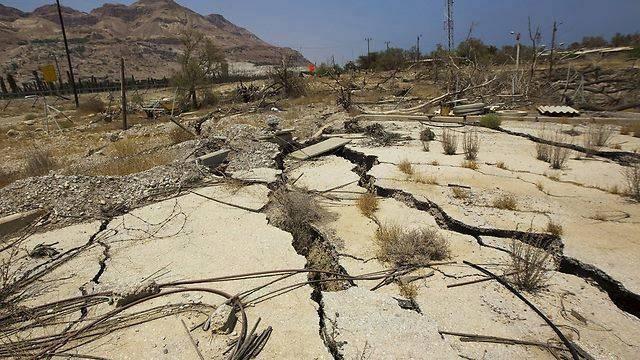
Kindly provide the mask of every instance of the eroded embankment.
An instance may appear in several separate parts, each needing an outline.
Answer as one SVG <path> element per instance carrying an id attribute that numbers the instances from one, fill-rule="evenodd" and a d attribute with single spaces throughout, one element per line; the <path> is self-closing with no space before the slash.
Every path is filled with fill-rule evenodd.
<path id="1" fill-rule="evenodd" d="M 435 203 L 427 199 L 419 200 L 409 193 L 398 189 L 388 188 L 377 185 L 374 177 L 367 173 L 378 161 L 376 156 L 368 155 L 345 147 L 335 154 L 357 166 L 352 170 L 360 176 L 360 186 L 376 192 L 379 196 L 397 199 L 419 210 L 427 212 L 434 217 L 440 228 L 472 236 L 477 239 L 480 245 L 489 246 L 482 242 L 481 236 L 488 236 L 507 239 L 517 239 L 531 245 L 540 246 L 557 254 L 560 259 L 559 272 L 575 276 L 595 282 L 599 288 L 607 293 L 614 304 L 622 310 L 640 318 L 640 295 L 634 293 L 625 288 L 620 282 L 615 280 L 603 271 L 592 265 L 586 264 L 563 254 L 564 245 L 560 237 L 549 234 L 491 228 L 482 228 L 466 224 L 453 218 Z M 496 249 L 506 251 L 500 248 Z"/>

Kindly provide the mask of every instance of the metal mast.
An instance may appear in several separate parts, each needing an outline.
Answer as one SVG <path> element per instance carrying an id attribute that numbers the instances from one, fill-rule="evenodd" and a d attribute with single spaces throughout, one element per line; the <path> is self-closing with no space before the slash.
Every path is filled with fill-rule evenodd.
<path id="1" fill-rule="evenodd" d="M 454 47 L 454 32 L 453 9 L 453 0 L 446 0 L 446 12 L 445 27 L 447 32 L 448 38 L 448 50 L 451 51 Z"/>

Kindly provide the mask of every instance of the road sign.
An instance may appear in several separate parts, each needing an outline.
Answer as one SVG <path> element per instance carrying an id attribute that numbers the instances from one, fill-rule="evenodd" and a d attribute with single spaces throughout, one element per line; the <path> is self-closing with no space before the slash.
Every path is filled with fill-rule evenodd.
<path id="1" fill-rule="evenodd" d="M 41 71 L 43 75 L 44 81 L 48 83 L 58 81 L 57 76 L 55 68 L 53 64 L 49 64 L 41 67 Z"/>

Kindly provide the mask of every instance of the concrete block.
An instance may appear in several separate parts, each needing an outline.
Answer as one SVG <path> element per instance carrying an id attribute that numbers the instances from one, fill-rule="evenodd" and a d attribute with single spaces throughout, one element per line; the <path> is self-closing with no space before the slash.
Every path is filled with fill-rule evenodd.
<path id="1" fill-rule="evenodd" d="M 229 149 L 222 149 L 212 153 L 206 154 L 197 158 L 198 162 L 208 167 L 212 168 L 216 167 L 225 161 L 230 151 Z"/>
<path id="2" fill-rule="evenodd" d="M 26 227 L 32 222 L 45 214 L 47 211 L 39 209 L 26 212 L 14 214 L 0 218 L 0 237 L 6 236 L 16 232 Z"/>
<path id="3" fill-rule="evenodd" d="M 289 155 L 292 158 L 299 160 L 304 160 L 326 153 L 344 146 L 352 141 L 350 139 L 336 138 L 331 138 L 317 144 L 310 146 L 294 152 Z"/>

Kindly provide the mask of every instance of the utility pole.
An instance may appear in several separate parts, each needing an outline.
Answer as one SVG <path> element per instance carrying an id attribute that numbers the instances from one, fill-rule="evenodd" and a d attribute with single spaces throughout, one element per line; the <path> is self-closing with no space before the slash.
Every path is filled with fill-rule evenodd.
<path id="1" fill-rule="evenodd" d="M 70 56 L 67 38 L 63 20 L 61 8 L 59 0 L 56 0 L 59 18 L 62 31 L 65 48 L 69 68 L 70 80 L 74 94 L 74 98 L 76 107 L 77 109 L 79 106 L 79 102 L 78 95 L 75 83 L 72 64 Z"/>
<path id="2" fill-rule="evenodd" d="M 370 41 L 374 39 L 368 37 L 364 39 L 366 40 L 364 41 L 367 41 L 367 57 L 370 58 Z"/>
<path id="3" fill-rule="evenodd" d="M 385 41 L 386 49 L 387 53 L 389 50 L 389 44 L 392 42 L 388 41 Z"/>
<path id="4" fill-rule="evenodd" d="M 127 113 L 126 90 L 126 86 L 125 69 L 124 58 L 121 58 L 121 94 L 122 110 L 121 108 L 122 113 L 122 117 L 123 123 L 122 122 L 123 130 L 127 130 L 128 126 L 127 121 Z"/>
<path id="5" fill-rule="evenodd" d="M 553 69 L 554 61 L 554 52 L 556 43 L 556 39 L 557 25 L 556 21 L 554 19 L 552 34 L 552 39 L 550 55 L 549 76 L 551 75 Z"/>
<path id="6" fill-rule="evenodd" d="M 422 34 L 421 34 L 417 36 L 416 53 L 416 61 L 419 61 L 421 56 L 420 47 L 420 39 L 422 36 Z"/>

